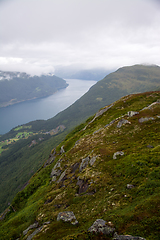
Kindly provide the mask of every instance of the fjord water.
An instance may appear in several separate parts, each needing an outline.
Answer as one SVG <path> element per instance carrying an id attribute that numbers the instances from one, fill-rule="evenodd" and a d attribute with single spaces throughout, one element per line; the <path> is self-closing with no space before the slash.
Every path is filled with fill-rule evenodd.
<path id="1" fill-rule="evenodd" d="M 66 88 L 61 90 L 50 96 L 43 98 L 36 99 L 19 103 L 14 105 L 3 108 L 0 108 L 0 134 L 4 134 L 6 133 L 16 126 L 24 124 L 34 120 L 38 120 L 41 119 L 46 120 L 55 116 L 56 114 L 65 109 L 72 104 L 88 91 L 90 87 L 96 83 L 96 81 L 89 80 L 70 79 L 66 79 L 66 82 L 70 85 Z"/>

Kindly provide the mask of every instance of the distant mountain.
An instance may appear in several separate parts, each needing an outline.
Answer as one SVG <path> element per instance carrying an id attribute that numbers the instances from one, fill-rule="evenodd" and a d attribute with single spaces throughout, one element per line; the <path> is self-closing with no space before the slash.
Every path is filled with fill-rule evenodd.
<path id="1" fill-rule="evenodd" d="M 19 239 L 23 240 L 36 239 L 43 240 L 47 239 L 56 240 L 80 240 L 84 239 L 96 240 L 100 239 L 115 240 L 158 240 L 160 227 L 160 160 L 159 162 L 160 148 L 159 136 L 160 130 L 160 91 L 153 91 L 145 93 L 128 95 L 105 107 L 100 110 L 93 116 L 85 122 L 77 127 L 57 146 L 50 151 L 42 166 L 27 183 L 22 191 L 19 191 L 8 207 L 0 217 L 0 240 L 13 239 Z"/>
<path id="2" fill-rule="evenodd" d="M 109 71 L 104 69 L 98 69 L 82 70 L 78 70 L 67 68 L 60 68 L 55 70 L 55 74 L 63 78 L 68 79 L 75 79 L 92 80 L 98 81 L 100 80 L 113 71 Z"/>
<path id="3" fill-rule="evenodd" d="M 57 146 L 74 127 L 80 124 L 83 126 L 83 122 L 100 109 L 116 101 L 120 98 L 129 94 L 160 89 L 160 67 L 156 66 L 149 66 L 135 65 L 135 66 L 120 68 L 115 72 L 108 75 L 102 80 L 96 83 L 86 94 L 65 110 L 61 112 L 54 117 L 48 120 L 40 120 L 31 122 L 25 125 L 20 126 L 13 129 L 8 133 L 0 137 L 0 151 L 2 151 L 0 158 L 0 190 L 1 194 L 0 199 L 0 211 L 2 211 L 13 198 L 15 195 L 23 186 L 41 165 L 48 155 L 48 153 L 52 148 Z M 57 133 L 52 136 L 51 133 Z M 32 143 L 32 147 L 28 147 L 31 145 Z M 143 94 L 142 99 L 143 101 Z M 122 113 L 123 115 L 123 108 Z"/>
<path id="4" fill-rule="evenodd" d="M 19 102 L 28 100 L 36 98 L 43 97 L 50 95 L 63 88 L 66 88 L 68 85 L 65 80 L 56 76 L 52 75 L 33 76 L 33 77 L 25 73 L 15 72 L 6 72 L 0 71 L 0 107 L 3 107 L 14 104 Z"/>

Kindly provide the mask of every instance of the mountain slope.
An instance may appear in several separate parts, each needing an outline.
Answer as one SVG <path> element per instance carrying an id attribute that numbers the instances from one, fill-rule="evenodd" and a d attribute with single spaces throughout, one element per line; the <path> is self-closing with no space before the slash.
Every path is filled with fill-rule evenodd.
<path id="1" fill-rule="evenodd" d="M 0 75 L 0 107 L 4 107 L 18 102 L 24 101 L 35 98 L 44 97 L 52 94 L 58 90 L 67 87 L 68 85 L 64 79 L 54 76 L 49 75 L 36 76 L 31 77 L 25 73 L 13 72 L 2 72 L 1 70 Z"/>
<path id="2" fill-rule="evenodd" d="M 0 213 L 7 207 L 8 202 L 10 202 L 16 194 L 43 163 L 48 154 L 49 151 L 63 140 L 67 133 L 77 125 L 85 121 L 89 117 L 101 108 L 117 100 L 121 97 L 130 93 L 143 91 L 146 90 L 155 90 L 156 88 L 160 88 L 160 67 L 156 66 L 150 66 L 134 65 L 136 66 L 126 67 L 119 69 L 115 72 L 107 76 L 92 87 L 87 93 L 68 108 L 60 113 L 56 116 L 46 121 L 37 121 L 31 122 L 18 128 L 13 129 L 7 134 L 1 136 L 0 140 L 3 146 L 3 152 L 0 157 L 0 189 L 1 193 L 0 200 Z M 59 131 L 55 136 L 45 135 L 46 131 L 51 131 L 52 129 L 56 129 L 61 125 L 65 127 L 63 132 Z M 20 137 L 18 141 L 14 142 L 18 135 L 23 136 L 28 136 L 27 139 Z M 29 148 L 30 144 L 36 140 L 36 144 Z M 39 141 L 39 139 L 43 138 L 43 141 Z M 12 170 L 14 166 L 14 171 Z"/>
<path id="3" fill-rule="evenodd" d="M 53 118 L 46 121 L 32 122 L 32 128 L 38 130 L 44 129 L 48 130 L 59 125 L 60 124 L 64 124 L 67 128 L 71 128 L 82 122 L 101 108 L 108 104 L 109 104 L 117 100 L 121 97 L 133 93 L 142 92 L 154 90 L 160 88 L 160 66 L 152 66 L 134 65 L 136 66 L 125 67 L 121 68 L 114 72 L 108 75 L 103 79 L 95 84 L 91 89 L 78 100 L 76 102 Z"/>
<path id="4" fill-rule="evenodd" d="M 92 117 L 72 131 L 60 145 L 53 149 L 49 157 L 44 164 L 39 170 L 30 180 L 25 189 L 17 194 L 9 208 L 1 217 L 0 230 L 1 239 L 66 239 L 113 239 L 112 234 L 106 236 L 102 234 L 98 235 L 88 232 L 88 229 L 96 219 L 104 219 L 108 225 L 114 227 L 119 237 L 114 237 L 114 239 L 143 239 L 139 238 L 120 237 L 119 235 L 126 235 L 140 236 L 148 240 L 159 240 L 160 216 L 160 161 L 159 157 L 160 149 L 160 91 L 156 92 L 149 92 L 141 94 L 129 95 L 104 108 L 99 111 Z M 65 216 L 66 211 L 73 211 L 79 223 L 78 225 L 73 225 L 69 222 L 57 221 L 57 215 Z"/>

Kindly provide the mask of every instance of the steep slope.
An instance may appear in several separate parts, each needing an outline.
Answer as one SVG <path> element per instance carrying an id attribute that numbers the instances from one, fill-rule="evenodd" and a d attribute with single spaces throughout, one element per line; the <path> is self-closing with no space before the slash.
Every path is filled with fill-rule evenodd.
<path id="1" fill-rule="evenodd" d="M 2 147 L 6 150 L 0 155 L 0 189 L 1 193 L 0 200 L 0 212 L 2 212 L 7 205 L 13 198 L 15 195 L 38 169 L 44 161 L 49 151 L 63 140 L 67 133 L 77 125 L 85 121 L 89 117 L 101 108 L 117 100 L 121 97 L 131 93 L 151 90 L 155 90 L 160 87 L 160 67 L 156 66 L 151 66 L 135 65 L 135 66 L 120 68 L 115 72 L 110 74 L 93 86 L 87 93 L 68 108 L 60 113 L 56 116 L 46 121 L 37 121 L 31 122 L 18 128 L 13 129 L 7 134 L 3 135 L 0 139 L 1 143 L 3 141 L 2 146 L 6 141 L 6 145 Z M 57 135 L 52 136 L 46 135 L 46 131 L 51 131 L 52 129 L 56 129 L 61 125 L 65 127 L 63 132 L 59 131 Z M 14 142 L 17 135 L 21 134 L 28 135 L 27 139 L 19 138 L 19 141 Z M 30 145 L 35 139 L 37 144 L 33 145 L 29 148 Z M 39 141 L 38 138 L 43 138 L 43 141 Z"/>
<path id="2" fill-rule="evenodd" d="M 62 239 L 136 239 L 159 240 L 160 216 L 160 160 L 159 156 L 160 150 L 160 91 L 156 92 L 149 92 L 141 94 L 129 95 L 104 108 L 99 111 L 92 117 L 72 131 L 60 145 L 53 149 L 49 157 L 44 164 L 39 170 L 30 180 L 26 188 L 17 194 L 10 206 L 1 217 L 0 230 L 1 239 Z M 112 229 L 107 236 L 101 232 L 97 234 L 87 231 L 97 218 L 105 221 L 105 228 Z M 76 219 L 71 219 L 73 210 Z M 62 220 L 67 220 L 67 214 L 70 219 L 69 223 Z M 126 234 L 139 237 L 127 237 Z M 112 235 L 116 230 L 117 234 Z"/>
<path id="3" fill-rule="evenodd" d="M 66 88 L 68 85 L 65 80 L 62 79 L 53 75 L 48 75 L 36 76 L 30 77 L 32 76 L 25 74 L 27 73 L 11 72 L 4 72 L 0 71 L 0 107 L 3 107 L 14 104 L 18 102 L 24 101 L 36 98 L 43 97 L 50 95 L 54 93 L 58 90 L 64 88 Z"/>

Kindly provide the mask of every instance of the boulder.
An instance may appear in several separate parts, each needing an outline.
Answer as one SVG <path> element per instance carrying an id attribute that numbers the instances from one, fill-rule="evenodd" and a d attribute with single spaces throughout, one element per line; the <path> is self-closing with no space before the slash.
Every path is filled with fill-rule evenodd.
<path id="1" fill-rule="evenodd" d="M 142 123 L 150 120 L 154 120 L 154 118 L 152 117 L 144 117 L 143 119 L 143 117 L 139 119 L 139 123 Z"/>
<path id="2" fill-rule="evenodd" d="M 113 159 L 117 159 L 117 157 L 118 155 L 123 156 L 124 154 L 124 152 L 122 151 L 118 151 L 114 153 L 113 158 Z"/>
<path id="3" fill-rule="evenodd" d="M 115 229 L 107 225 L 107 222 L 102 219 L 97 219 L 93 224 L 88 230 L 90 232 L 97 234 L 97 233 L 101 233 L 107 235 L 113 235 L 113 234 L 115 231 Z"/>
<path id="4" fill-rule="evenodd" d="M 73 225 L 79 224 L 78 223 L 78 222 L 73 212 L 71 211 L 67 211 L 63 212 L 60 212 L 57 217 L 57 221 L 60 221 L 61 220 L 65 222 L 69 222 Z"/>
<path id="5" fill-rule="evenodd" d="M 132 124 L 127 120 L 122 118 L 118 123 L 117 126 L 117 128 L 121 128 L 122 126 L 123 125 L 128 124 Z"/>
<path id="6" fill-rule="evenodd" d="M 135 187 L 135 186 L 131 184 L 127 184 L 127 189 L 131 189 Z"/>
<path id="7" fill-rule="evenodd" d="M 88 157 L 85 158 L 81 160 L 83 161 L 81 162 L 79 170 L 80 172 L 84 170 L 82 169 L 85 169 L 89 162 L 90 158 Z"/>
<path id="8" fill-rule="evenodd" d="M 135 111 L 134 111 L 130 111 L 127 113 L 128 117 L 132 117 L 140 113 Z"/>

